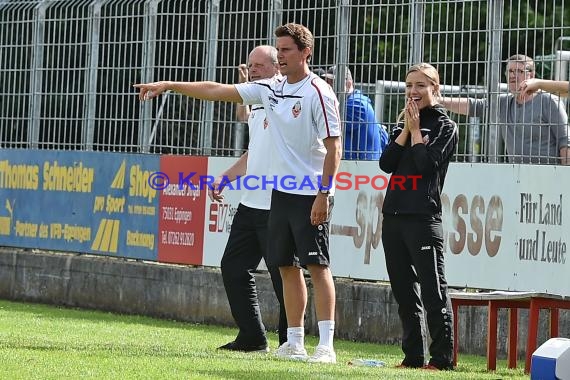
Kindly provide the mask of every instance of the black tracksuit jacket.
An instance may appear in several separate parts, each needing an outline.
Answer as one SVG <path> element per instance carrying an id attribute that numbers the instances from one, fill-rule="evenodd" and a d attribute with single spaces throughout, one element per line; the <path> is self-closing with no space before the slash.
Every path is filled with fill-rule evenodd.
<path id="1" fill-rule="evenodd" d="M 420 110 L 420 128 L 425 144 L 410 145 L 410 141 L 404 146 L 398 145 L 395 140 L 402 131 L 403 124 L 399 124 L 393 131 L 390 142 L 379 161 L 380 168 L 387 173 L 393 173 L 387 188 L 382 210 L 384 214 L 401 215 L 399 214 L 441 215 L 441 201 L 440 197 L 448 167 L 449 160 L 453 153 L 458 142 L 457 126 L 447 115 L 445 109 L 439 105 L 427 107 Z M 406 177 L 403 188 L 393 181 L 400 176 Z M 416 186 L 414 190 L 412 177 L 407 176 L 415 176 Z M 395 182 L 401 181 L 403 177 L 399 177 Z"/>

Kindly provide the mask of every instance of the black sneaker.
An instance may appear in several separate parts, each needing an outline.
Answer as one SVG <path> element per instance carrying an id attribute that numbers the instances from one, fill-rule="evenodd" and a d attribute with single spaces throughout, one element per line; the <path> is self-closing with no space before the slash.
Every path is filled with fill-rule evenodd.
<path id="1" fill-rule="evenodd" d="M 439 362 L 435 362 L 431 360 L 430 361 L 427 365 L 423 367 L 424 369 L 437 370 L 445 370 L 450 371 L 454 370 L 454 367 L 452 363 L 443 364 Z"/>
<path id="2" fill-rule="evenodd" d="M 404 360 L 399 364 L 395 366 L 395 368 L 404 369 L 410 368 L 412 369 L 419 368 L 423 368 L 425 364 L 421 363 L 411 363 Z"/>
<path id="3" fill-rule="evenodd" d="M 217 348 L 223 350 L 235 351 L 246 352 L 256 352 L 265 353 L 269 352 L 269 348 L 267 344 L 255 345 L 246 345 L 233 341 Z"/>

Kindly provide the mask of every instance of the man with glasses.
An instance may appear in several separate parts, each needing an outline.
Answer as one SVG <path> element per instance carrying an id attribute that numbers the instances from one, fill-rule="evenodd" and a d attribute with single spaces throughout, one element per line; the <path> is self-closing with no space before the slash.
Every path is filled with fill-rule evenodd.
<path id="1" fill-rule="evenodd" d="M 533 59 L 526 55 L 512 55 L 507 61 L 506 74 L 510 94 L 499 94 L 498 121 L 499 132 L 504 142 L 509 162 L 520 163 L 568 164 L 568 147 L 570 143 L 568 129 L 568 119 L 564 105 L 556 96 L 543 92 L 525 93 L 521 87 L 522 83 L 535 77 L 535 68 Z M 482 118 L 488 105 L 488 99 L 462 98 L 454 98 L 442 97 L 439 102 L 452 112 Z"/>
<path id="2" fill-rule="evenodd" d="M 267 229 L 271 196 L 271 189 L 259 189 L 255 191 L 244 191 L 233 219 L 229 236 L 221 261 L 221 273 L 232 315 L 239 329 L 236 339 L 218 348 L 225 350 L 251 352 L 265 352 L 269 350 L 265 327 L 262 321 L 254 272 L 262 259 L 267 257 Z M 271 139 L 265 111 L 262 105 L 249 106 L 237 103 L 236 114 L 239 121 L 248 123 L 249 135 L 248 151 L 216 179 L 209 190 L 210 200 L 217 202 L 223 201 L 224 180 L 234 181 L 239 177 L 268 175 L 267 160 L 271 153 Z M 239 65 L 239 83 L 267 79 L 280 76 L 276 50 L 273 46 L 262 45 L 253 49 L 249 55 L 248 64 Z M 279 305 L 279 316 L 278 329 L 280 345 L 287 341 L 287 322 L 283 296 L 283 286 L 278 266 L 267 266 Z"/>

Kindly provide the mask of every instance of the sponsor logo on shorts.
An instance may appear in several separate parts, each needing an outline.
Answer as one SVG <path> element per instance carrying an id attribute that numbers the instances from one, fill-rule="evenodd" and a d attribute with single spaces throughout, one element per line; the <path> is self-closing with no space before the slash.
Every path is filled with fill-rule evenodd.
<path id="1" fill-rule="evenodd" d="M 308 256 L 318 256 L 318 252 L 314 251 L 312 251 L 308 253 Z"/>
<path id="2" fill-rule="evenodd" d="M 427 250 L 431 250 L 431 246 L 429 245 L 425 246 L 422 246 L 420 250 L 422 251 Z"/>

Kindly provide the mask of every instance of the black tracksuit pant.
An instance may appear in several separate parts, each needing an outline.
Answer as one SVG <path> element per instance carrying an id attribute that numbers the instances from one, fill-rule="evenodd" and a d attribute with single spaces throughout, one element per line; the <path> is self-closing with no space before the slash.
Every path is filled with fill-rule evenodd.
<path id="1" fill-rule="evenodd" d="M 267 342 L 264 325 L 263 325 L 260 311 L 255 279 L 253 273 L 257 268 L 262 258 L 266 258 L 267 248 L 267 226 L 269 210 L 254 209 L 240 204 L 234 217 L 229 238 L 221 262 L 221 268 L 224 285 L 233 317 L 239 329 L 239 333 L 236 339 L 237 343 L 248 345 L 261 345 Z M 280 307 L 278 332 L 280 345 L 287 341 L 287 321 L 283 298 L 283 287 L 278 267 L 268 267 L 273 285 Z"/>
<path id="2" fill-rule="evenodd" d="M 430 359 L 428 363 L 442 369 L 453 369 L 453 318 L 451 302 L 447 292 L 447 285 L 444 274 L 443 233 L 441 218 L 424 215 L 396 215 L 384 214 L 382 236 L 387 268 L 392 290 L 399 307 L 398 312 L 403 326 L 402 347 L 405 357 L 402 364 L 412 367 L 421 367 L 425 360 L 424 344 L 426 337 L 422 306 L 425 308 L 428 328 L 432 342 L 429 347 Z"/>

